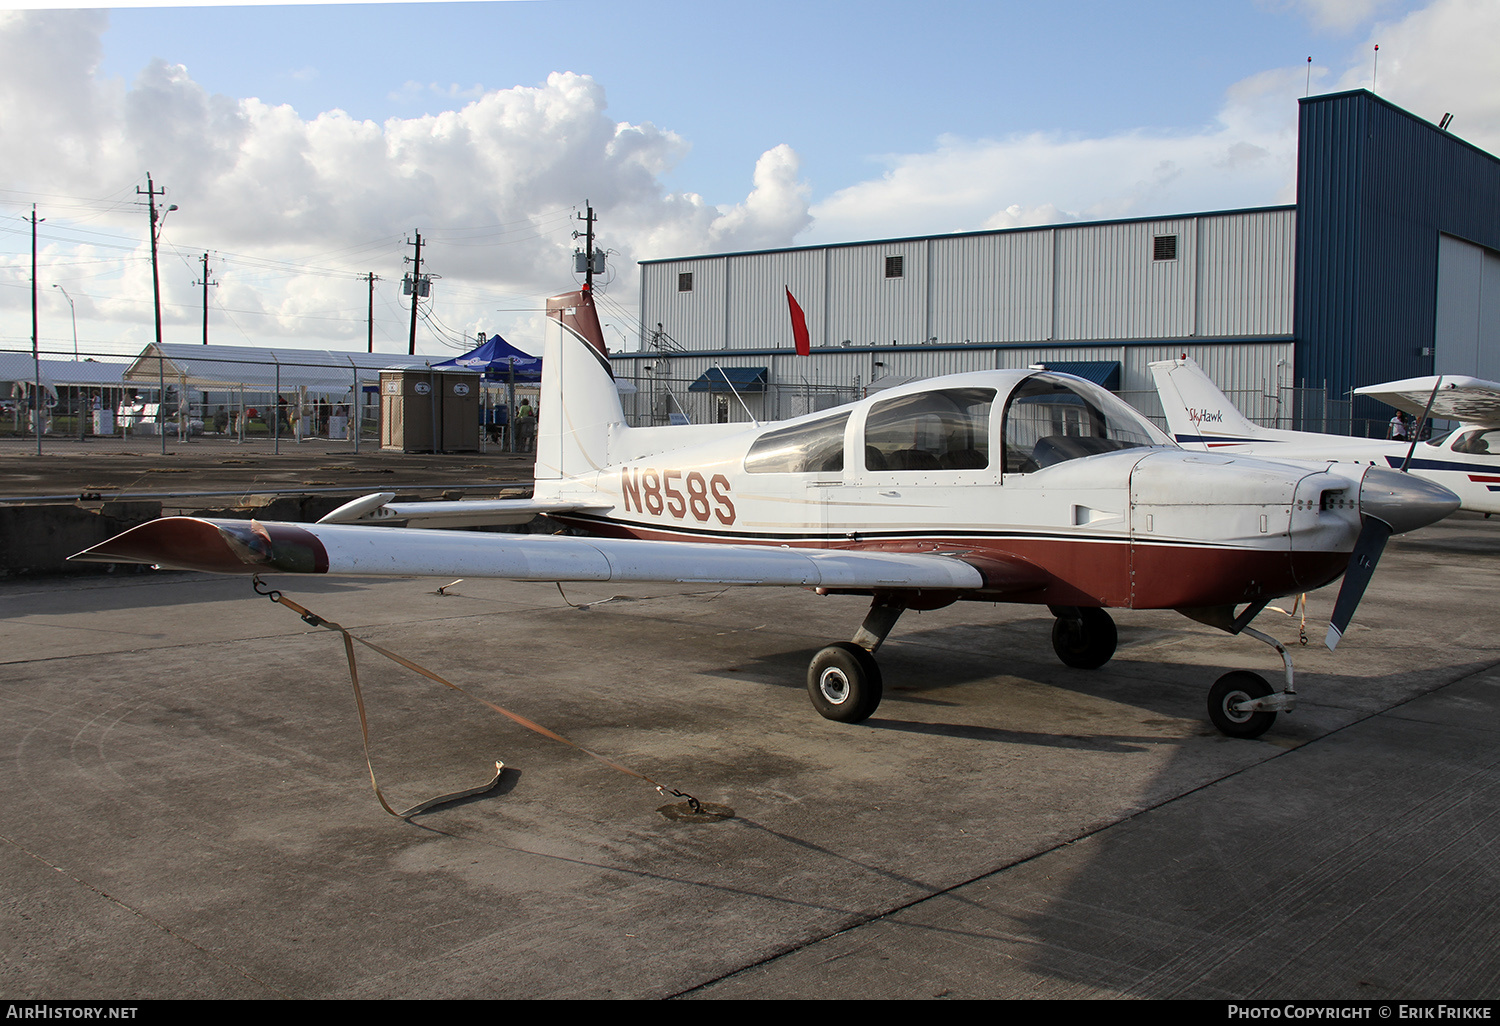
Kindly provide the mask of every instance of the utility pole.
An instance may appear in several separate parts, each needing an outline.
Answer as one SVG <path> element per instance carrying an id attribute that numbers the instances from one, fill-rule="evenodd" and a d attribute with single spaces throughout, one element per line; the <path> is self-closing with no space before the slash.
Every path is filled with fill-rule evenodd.
<path id="1" fill-rule="evenodd" d="M 165 190 L 155 190 L 152 178 L 148 172 L 148 189 L 143 193 L 148 196 L 149 224 L 150 228 L 155 316 L 155 341 L 159 347 L 162 340 L 162 327 L 158 256 L 158 214 L 155 202 L 156 196 L 165 196 Z M 137 194 L 143 194 L 137 186 Z M 169 210 L 177 209 L 174 204 Z"/>
<path id="2" fill-rule="evenodd" d="M 208 254 L 206 251 L 201 258 L 203 269 L 203 279 L 193 284 L 203 286 L 203 334 L 202 341 L 203 345 L 208 345 L 208 289 L 209 285 L 218 286 L 218 282 L 210 280 L 210 274 L 208 264 Z"/>
<path id="3" fill-rule="evenodd" d="M 585 236 L 586 244 L 584 255 L 585 290 L 591 290 L 593 286 L 593 277 L 595 265 L 594 248 L 594 224 L 597 219 L 588 200 L 586 200 L 586 214 L 578 215 L 577 219 L 586 222 L 586 230 L 581 233 L 575 230 L 572 235 L 576 239 L 581 235 Z"/>
<path id="4" fill-rule="evenodd" d="M 380 279 L 370 271 L 365 277 L 368 282 L 369 292 L 369 302 L 367 324 L 367 352 L 373 353 L 373 313 L 374 283 Z"/>
<path id="5" fill-rule="evenodd" d="M 162 324 L 158 258 L 159 218 L 154 200 L 158 196 L 165 196 L 165 190 L 155 190 L 152 178 L 148 172 L 148 188 L 144 194 L 148 196 L 155 317 L 155 342 L 157 347 L 159 370 L 159 397 L 157 419 L 158 432 L 161 440 L 161 453 L 166 454 L 165 432 L 163 426 L 163 415 L 165 404 L 164 359 L 160 349 L 162 342 Z M 164 220 L 165 214 L 178 209 L 176 205 L 172 205 L 160 216 Z M 138 186 L 136 194 L 143 194 Z"/>
<path id="6" fill-rule="evenodd" d="M 404 279 L 404 290 L 411 295 L 411 310 L 409 344 L 409 354 L 414 356 L 419 297 L 424 290 L 425 284 L 420 272 L 422 239 L 419 231 L 415 231 L 415 255 L 413 259 L 413 272 Z"/>
<path id="7" fill-rule="evenodd" d="M 34 388 L 31 413 L 36 438 L 37 456 L 42 456 L 42 411 L 43 407 L 39 355 L 38 303 L 37 292 L 37 227 L 39 220 L 36 215 L 36 206 L 34 203 L 31 218 L 31 246 L 32 268 L 31 293 L 32 319 L 32 342 L 34 366 Z"/>

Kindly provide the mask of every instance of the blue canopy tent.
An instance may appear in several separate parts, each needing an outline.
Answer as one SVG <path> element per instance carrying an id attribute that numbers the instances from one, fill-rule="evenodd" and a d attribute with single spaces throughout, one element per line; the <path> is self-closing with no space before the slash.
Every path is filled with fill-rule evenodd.
<path id="1" fill-rule="evenodd" d="M 456 358 L 432 365 L 436 370 L 459 368 L 480 370 L 486 380 L 501 382 L 535 383 L 541 380 L 542 359 L 524 353 L 496 334 L 470 352 Z"/>
<path id="2" fill-rule="evenodd" d="M 518 441 L 525 443 L 526 439 L 517 439 L 507 429 L 514 419 L 515 397 L 513 385 L 518 384 L 535 384 L 541 381 L 542 359 L 525 353 L 511 345 L 500 334 L 495 334 L 470 352 L 450 360 L 432 365 L 434 370 L 453 369 L 479 370 L 484 381 L 508 384 L 505 401 L 492 405 L 486 388 L 484 421 L 490 440 L 503 443 L 514 452 Z"/>

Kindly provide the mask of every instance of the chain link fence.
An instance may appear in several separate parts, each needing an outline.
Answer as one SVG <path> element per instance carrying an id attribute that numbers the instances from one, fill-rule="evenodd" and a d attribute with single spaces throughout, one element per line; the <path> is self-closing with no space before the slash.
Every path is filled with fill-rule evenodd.
<path id="1" fill-rule="evenodd" d="M 173 374 L 169 359 L 159 371 L 113 355 L 85 353 L 70 361 L 48 352 L 37 367 L 30 352 L 0 351 L 0 447 L 35 445 L 40 452 L 45 442 L 161 440 L 292 443 L 314 439 L 378 448 L 380 441 L 379 371 L 315 361 L 234 359 L 214 355 L 214 381 Z M 648 373 L 617 377 L 627 423 L 634 426 L 780 421 L 828 409 L 863 398 L 861 387 L 757 382 L 745 387 L 695 378 L 658 376 Z M 1387 437 L 1387 420 L 1352 419 L 1350 400 L 1328 399 L 1323 389 L 1231 390 L 1225 395 L 1249 420 L 1262 426 L 1378 438 Z M 504 385 L 487 383 L 482 417 L 491 442 L 515 443 L 493 425 L 493 407 L 517 403 L 522 395 L 534 396 L 535 386 L 523 386 L 511 397 Z M 1154 390 L 1121 391 L 1120 396 L 1165 431 L 1161 402 Z"/>
<path id="2" fill-rule="evenodd" d="M 757 383 L 752 388 L 732 387 L 726 382 L 718 382 L 705 389 L 702 379 L 662 377 L 644 373 L 633 377 L 619 376 L 622 403 L 628 424 L 635 426 L 678 424 L 742 423 L 785 420 L 852 402 L 862 397 L 863 391 L 853 386 Z"/>
<path id="3" fill-rule="evenodd" d="M 169 359 L 156 371 L 144 366 L 153 360 L 124 360 L 113 354 L 80 353 L 78 360 L 62 360 L 49 353 L 35 360 L 30 352 L 0 351 L 0 445 L 44 448 L 44 444 L 83 441 L 128 443 L 144 439 L 290 443 L 315 438 L 349 443 L 352 448 L 379 444 L 379 371 L 366 368 L 334 368 L 315 362 L 248 360 L 214 356 L 215 381 L 173 373 Z"/>

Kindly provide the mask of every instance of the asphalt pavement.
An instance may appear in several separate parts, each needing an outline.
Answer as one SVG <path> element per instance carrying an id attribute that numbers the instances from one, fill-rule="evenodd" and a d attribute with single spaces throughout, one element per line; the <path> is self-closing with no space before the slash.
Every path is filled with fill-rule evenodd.
<path id="1" fill-rule="evenodd" d="M 607 759 L 733 814 L 693 822 L 676 798 L 359 647 L 375 774 L 397 807 L 483 782 L 505 763 L 494 790 L 402 820 L 384 813 L 371 790 L 341 637 L 256 594 L 247 580 L 169 572 L 0 580 L 0 843 L 0 992 L 8 998 L 1020 998 L 1024 997 L 1490 999 L 1500 995 L 1500 717 L 1500 641 L 1494 630 L 1500 525 L 1464 514 L 1393 543 L 1339 652 L 1319 644 L 1335 591 L 1311 595 L 1310 646 L 1297 646 L 1300 619 L 1268 610 L 1256 624 L 1293 646 L 1302 704 L 1257 741 L 1228 740 L 1207 724 L 1203 699 L 1218 674 L 1243 667 L 1274 677 L 1281 664 L 1271 648 L 1162 612 L 1119 612 L 1120 650 L 1100 671 L 1068 670 L 1053 657 L 1044 608 L 968 603 L 904 617 L 881 652 L 887 698 L 868 723 L 842 726 L 816 717 L 803 690 L 806 662 L 826 642 L 848 638 L 864 614 L 862 600 L 781 589 L 532 584 L 486 581 L 275 579 L 296 602 Z"/>

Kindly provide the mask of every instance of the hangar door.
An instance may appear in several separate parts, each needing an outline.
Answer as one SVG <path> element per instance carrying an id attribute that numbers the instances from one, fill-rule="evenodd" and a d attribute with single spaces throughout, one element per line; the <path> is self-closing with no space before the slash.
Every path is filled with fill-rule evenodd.
<path id="1" fill-rule="evenodd" d="M 1490 380 L 1500 380 L 1500 253 L 1447 235 L 1439 235 L 1437 309 L 1435 322 L 1434 373 L 1467 375 Z"/>

